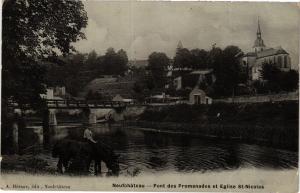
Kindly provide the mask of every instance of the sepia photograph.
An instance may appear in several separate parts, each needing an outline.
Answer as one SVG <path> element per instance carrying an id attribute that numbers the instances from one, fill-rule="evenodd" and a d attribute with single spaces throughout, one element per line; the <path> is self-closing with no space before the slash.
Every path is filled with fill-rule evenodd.
<path id="1" fill-rule="evenodd" d="M 248 192 L 298 192 L 299 90 L 299 43 L 300 15 L 298 3 L 267 2 L 195 2 L 147 1 L 45 0 L 2 0 L 1 97 L 1 190 L 38 190 L 139 191 Z"/>

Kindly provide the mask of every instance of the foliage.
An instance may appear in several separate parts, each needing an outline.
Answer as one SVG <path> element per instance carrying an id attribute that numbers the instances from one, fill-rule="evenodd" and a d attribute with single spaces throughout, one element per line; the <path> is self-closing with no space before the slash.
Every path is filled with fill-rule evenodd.
<path id="1" fill-rule="evenodd" d="M 239 48 L 235 46 L 227 46 L 223 51 L 219 48 L 213 48 L 210 53 L 210 59 L 209 64 L 213 69 L 216 76 L 216 82 L 214 86 L 215 93 L 214 94 L 218 96 L 226 96 L 234 94 L 235 90 L 236 89 L 238 84 L 242 83 L 246 83 L 247 77 L 242 68 L 239 59 L 235 56 L 242 51 Z"/>
<path id="2" fill-rule="evenodd" d="M 206 50 L 200 49 L 193 49 L 189 52 L 191 53 L 192 61 L 192 66 L 190 66 L 194 69 L 207 69 L 208 67 L 208 54 L 209 54 Z"/>
<path id="3" fill-rule="evenodd" d="M 274 82 L 275 81 L 279 81 L 281 75 L 281 71 L 280 70 L 276 65 L 277 64 L 271 63 L 263 63 L 261 73 L 261 78 L 265 80 Z"/>
<path id="4" fill-rule="evenodd" d="M 264 83 L 255 83 L 254 86 L 259 92 L 274 92 L 287 91 L 287 92 L 296 90 L 298 87 L 299 75 L 297 71 L 293 70 L 286 72 L 280 70 L 275 63 L 264 63 L 262 66 L 261 75 L 262 80 L 263 79 Z"/>
<path id="5" fill-rule="evenodd" d="M 149 55 L 148 61 L 149 63 L 148 68 L 151 73 L 152 79 L 153 77 L 153 81 L 155 88 L 161 89 L 159 88 L 164 88 L 166 81 L 166 73 L 167 67 L 168 67 L 170 62 L 169 59 L 165 53 L 155 52 L 153 52 L 153 53 Z"/>
<path id="6" fill-rule="evenodd" d="M 94 92 L 91 90 L 90 89 L 86 96 L 86 98 L 85 96 L 86 100 L 102 100 L 103 97 L 101 93 L 97 92 L 99 91 Z"/>
<path id="7" fill-rule="evenodd" d="M 134 67 L 133 69 L 132 67 L 133 75 L 136 80 L 134 84 L 133 90 L 135 95 L 134 98 L 136 98 L 139 102 L 143 102 L 147 96 L 149 96 L 152 91 L 154 88 L 154 86 L 153 77 L 148 75 L 144 67 Z"/>
<path id="8" fill-rule="evenodd" d="M 174 67 L 183 69 L 184 68 L 191 68 L 192 66 L 193 59 L 192 56 L 191 52 L 188 49 L 184 48 L 178 48 L 176 52 L 176 54 L 174 58 Z"/>
<path id="9" fill-rule="evenodd" d="M 234 94 L 235 91 L 240 83 L 246 83 L 247 77 L 246 70 L 241 67 L 239 59 L 237 55 L 241 53 L 241 49 L 236 46 L 228 46 L 223 50 L 217 47 L 213 47 L 210 51 L 208 51 L 201 49 L 194 49 L 190 51 L 187 49 L 178 47 L 174 59 L 174 67 L 182 69 L 187 68 L 197 70 L 212 68 L 213 72 L 216 77 L 216 81 L 213 86 L 209 84 L 202 83 L 202 85 L 197 85 L 202 88 L 210 91 L 212 95 L 219 96 L 226 96 Z M 196 86 L 197 82 L 197 77 L 187 76 L 182 70 L 181 75 L 183 79 L 183 85 L 188 87 L 192 87 Z"/>
<path id="10" fill-rule="evenodd" d="M 235 140 L 239 139 L 245 143 L 254 143 L 268 145 L 283 148 L 291 149 L 298 152 L 298 110 L 299 112 L 298 102 L 294 101 L 290 101 L 288 102 L 264 103 L 238 104 L 231 104 L 221 103 L 209 105 L 199 105 L 195 106 L 187 105 L 177 105 L 161 107 L 148 107 L 141 115 L 139 121 L 132 124 L 141 127 L 154 129 L 167 132 L 173 131 L 190 133 L 192 135 L 198 135 L 209 138 L 213 136 L 214 139 L 219 138 L 217 139 Z M 216 115 L 220 112 L 220 116 Z"/>
<path id="11" fill-rule="evenodd" d="M 102 64 L 103 68 L 103 72 L 108 75 L 124 75 L 124 74 L 127 69 L 128 58 L 126 52 L 123 50 L 122 49 L 120 50 L 116 53 L 113 48 L 108 48 L 106 53 L 103 57 L 103 62 Z"/>
<path id="12" fill-rule="evenodd" d="M 298 72 L 294 70 L 290 70 L 290 71 L 284 73 L 282 83 L 281 81 L 281 86 L 282 90 L 287 91 L 293 91 L 298 89 L 299 78 L 299 74 Z"/>
<path id="13" fill-rule="evenodd" d="M 183 88 L 193 88 L 197 85 L 199 77 L 199 75 L 195 74 L 186 74 L 182 76 L 182 84 Z"/>
<path id="14" fill-rule="evenodd" d="M 3 26 L 2 37 L 2 43 L 3 87 L 2 98 L 7 98 L 13 96 L 16 101 L 20 104 L 29 103 L 37 103 L 40 99 L 39 94 L 45 92 L 43 84 L 44 82 L 45 66 L 41 64 L 44 61 L 57 61 L 57 53 L 67 54 L 75 49 L 70 44 L 86 37 L 80 30 L 86 27 L 87 23 L 87 15 L 81 1 L 65 1 L 61 0 L 53 1 L 48 0 L 34 1 L 10 0 L 3 1 L 3 13 L 2 22 Z"/>
<path id="15" fill-rule="evenodd" d="M 98 55 L 94 50 L 87 54 L 78 53 L 66 56 L 60 58 L 64 61 L 64 65 L 59 65 L 53 64 L 47 66 L 46 83 L 51 86 L 61 85 L 65 85 L 67 90 L 71 95 L 76 96 L 84 87 L 88 82 L 102 75 L 124 75 L 127 69 L 128 58 L 126 52 L 121 49 L 116 53 L 113 48 L 108 48 L 106 55 Z"/>

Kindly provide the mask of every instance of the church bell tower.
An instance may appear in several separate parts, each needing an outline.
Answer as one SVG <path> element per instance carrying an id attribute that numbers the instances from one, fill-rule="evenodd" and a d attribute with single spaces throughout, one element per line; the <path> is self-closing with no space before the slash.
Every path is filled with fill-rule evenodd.
<path id="1" fill-rule="evenodd" d="M 258 19 L 258 23 L 257 34 L 256 34 L 257 36 L 255 41 L 254 44 L 253 48 L 256 53 L 259 52 L 263 51 L 265 48 L 266 47 L 263 40 L 261 36 L 261 31 L 259 17 Z"/>

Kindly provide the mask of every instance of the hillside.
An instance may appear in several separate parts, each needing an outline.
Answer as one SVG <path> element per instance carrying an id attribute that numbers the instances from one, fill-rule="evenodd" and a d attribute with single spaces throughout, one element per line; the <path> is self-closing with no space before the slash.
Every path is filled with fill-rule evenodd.
<path id="1" fill-rule="evenodd" d="M 132 98 L 133 92 L 132 87 L 133 89 L 134 81 L 132 78 L 128 77 L 119 77 L 106 76 L 99 78 L 97 78 L 91 81 L 84 87 L 83 91 L 79 93 L 79 97 L 85 97 L 89 91 L 95 92 L 99 92 L 105 99 L 110 100 L 115 96 L 118 94 L 125 98 Z"/>

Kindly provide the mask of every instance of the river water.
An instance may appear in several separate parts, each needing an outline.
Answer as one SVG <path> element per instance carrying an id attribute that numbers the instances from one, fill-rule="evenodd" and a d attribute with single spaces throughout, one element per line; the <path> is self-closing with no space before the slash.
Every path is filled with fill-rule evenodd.
<path id="1" fill-rule="evenodd" d="M 210 140 L 188 135 L 171 134 L 151 131 L 141 128 L 123 128 L 120 126 L 111 126 L 104 124 L 92 127 L 95 140 L 99 140 L 112 147 L 116 153 L 120 155 L 120 161 L 121 175 L 137 175 L 141 173 L 156 173 L 160 171 L 177 172 L 186 172 L 184 173 L 228 170 L 244 168 L 283 169 L 286 168 L 297 168 L 298 162 L 298 153 L 296 152 L 251 144 L 246 144 L 234 142 L 215 140 Z M 55 138 L 58 139 L 67 136 L 76 139 L 81 139 L 84 130 L 80 127 L 67 127 L 56 127 Z"/>

